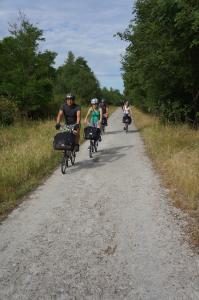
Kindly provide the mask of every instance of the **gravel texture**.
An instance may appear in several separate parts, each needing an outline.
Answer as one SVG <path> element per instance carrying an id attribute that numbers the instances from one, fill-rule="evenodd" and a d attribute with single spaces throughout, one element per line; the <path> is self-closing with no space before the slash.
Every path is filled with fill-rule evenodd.
<path id="1" fill-rule="evenodd" d="M 66 175 L 62 175 L 59 169 L 37 189 L 16 209 L 9 216 L 0 226 L 0 300 L 57 299 L 61 300 L 76 299 L 102 299 L 106 300 L 119 299 L 149 299 L 153 300 L 192 299 L 199 299 L 199 258 L 189 247 L 184 238 L 181 226 L 184 221 L 180 211 L 170 206 L 167 192 L 160 184 L 159 177 L 154 170 L 151 162 L 145 153 L 143 142 L 135 127 L 131 125 L 128 135 L 123 130 L 121 120 L 121 111 L 119 108 L 111 117 L 109 127 L 99 146 L 99 152 L 95 154 L 93 159 L 88 158 L 87 142 L 83 144 L 75 166 L 70 168 Z"/>

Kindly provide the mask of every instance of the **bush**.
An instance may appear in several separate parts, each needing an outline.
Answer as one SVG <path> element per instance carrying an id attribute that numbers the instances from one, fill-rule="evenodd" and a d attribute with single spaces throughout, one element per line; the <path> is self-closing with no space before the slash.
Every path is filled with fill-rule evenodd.
<path id="1" fill-rule="evenodd" d="M 9 125 L 13 124 L 17 114 L 17 106 L 10 100 L 6 98 L 2 97 L 0 97 L 0 124 L 3 125 Z"/>

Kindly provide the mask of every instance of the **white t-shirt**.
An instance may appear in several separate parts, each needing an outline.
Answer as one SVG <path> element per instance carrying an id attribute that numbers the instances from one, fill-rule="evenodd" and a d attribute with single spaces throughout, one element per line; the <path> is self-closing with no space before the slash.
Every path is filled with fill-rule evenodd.
<path id="1" fill-rule="evenodd" d="M 124 104 L 123 111 L 124 115 L 130 115 L 130 107 L 125 105 Z"/>

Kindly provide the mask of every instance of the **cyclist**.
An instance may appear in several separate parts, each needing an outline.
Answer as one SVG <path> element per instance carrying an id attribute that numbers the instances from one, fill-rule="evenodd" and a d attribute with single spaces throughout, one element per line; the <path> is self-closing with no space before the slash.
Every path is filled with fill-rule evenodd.
<path id="1" fill-rule="evenodd" d="M 61 126 L 60 123 L 61 120 L 64 115 L 66 125 L 75 125 L 73 133 L 75 134 L 76 138 L 76 148 L 75 146 L 76 151 L 79 151 L 80 130 L 81 114 L 81 110 L 80 106 L 75 103 L 75 96 L 71 94 L 67 94 L 65 97 L 65 101 L 61 106 L 58 113 L 56 121 L 57 122 L 55 126 L 56 129 L 59 130 Z"/>
<path id="2" fill-rule="evenodd" d="M 124 121 L 127 117 L 132 118 L 132 110 L 130 106 L 128 101 L 125 101 L 123 107 L 123 115 L 124 113 L 123 118 L 123 123 L 126 123 Z M 124 130 L 126 130 L 126 127 L 124 127 Z"/>
<path id="3" fill-rule="evenodd" d="M 100 104 L 99 105 L 99 106 L 102 110 L 102 116 L 103 114 L 102 119 L 102 125 L 107 126 L 108 112 L 108 107 L 106 103 L 105 99 L 102 99 Z"/>
<path id="4" fill-rule="evenodd" d="M 88 110 L 87 114 L 84 121 L 85 124 L 88 124 L 88 119 L 90 115 L 90 125 L 96 127 L 100 129 L 102 120 L 102 110 L 99 106 L 99 103 L 97 98 L 95 98 L 91 100 L 91 106 Z M 99 141 L 101 141 L 101 135 L 99 138 Z"/>

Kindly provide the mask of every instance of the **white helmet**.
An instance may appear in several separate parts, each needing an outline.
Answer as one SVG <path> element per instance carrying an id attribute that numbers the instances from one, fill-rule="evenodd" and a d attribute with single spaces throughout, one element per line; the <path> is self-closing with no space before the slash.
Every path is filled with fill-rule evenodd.
<path id="1" fill-rule="evenodd" d="M 95 98 L 91 100 L 91 104 L 98 104 L 98 100 L 99 99 Z"/>

